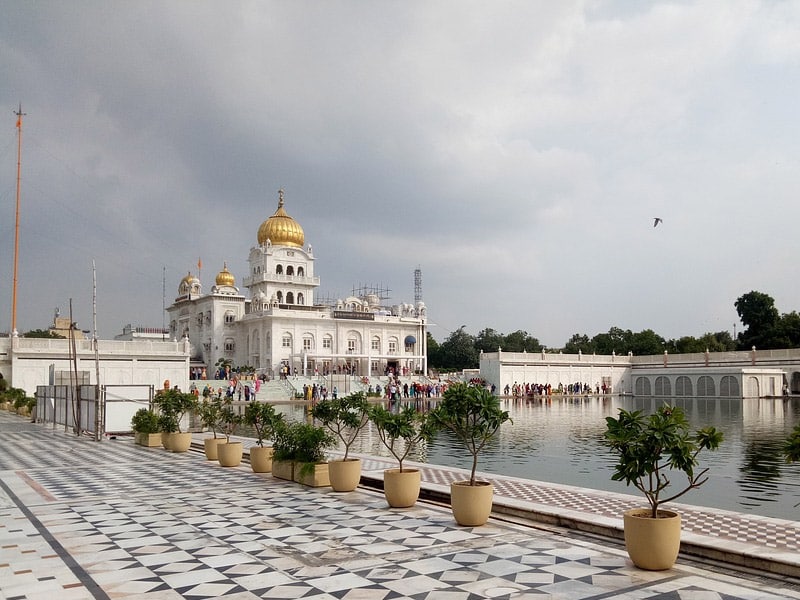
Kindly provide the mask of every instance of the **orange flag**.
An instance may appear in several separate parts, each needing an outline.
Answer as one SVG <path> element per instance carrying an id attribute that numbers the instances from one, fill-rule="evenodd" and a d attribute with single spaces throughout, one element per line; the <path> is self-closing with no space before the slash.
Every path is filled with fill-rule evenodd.
<path id="1" fill-rule="evenodd" d="M 197 267 L 198 265 L 198 270 L 201 270 L 202 266 L 202 262 L 200 258 L 198 260 Z"/>

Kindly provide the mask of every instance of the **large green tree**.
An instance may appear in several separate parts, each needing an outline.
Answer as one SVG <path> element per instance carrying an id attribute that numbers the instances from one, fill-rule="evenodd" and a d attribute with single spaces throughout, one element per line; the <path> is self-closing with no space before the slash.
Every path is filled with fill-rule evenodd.
<path id="1" fill-rule="evenodd" d="M 505 336 L 502 348 L 504 351 L 515 352 L 521 352 L 525 351 L 530 352 L 535 352 L 540 351 L 542 347 L 538 339 L 526 332 L 521 330 L 518 330 Z"/>
<path id="2" fill-rule="evenodd" d="M 475 341 L 475 337 L 465 331 L 466 326 L 462 325 L 459 329 L 451 333 L 449 337 L 439 346 L 437 361 L 433 366 L 443 370 L 458 370 L 479 368 L 479 352 L 476 348 Z"/>
<path id="3" fill-rule="evenodd" d="M 497 352 L 499 347 L 506 351 L 504 344 L 505 340 L 505 336 L 491 328 L 485 328 L 479 332 L 475 339 L 475 346 L 478 351 L 489 352 Z"/>
<path id="4" fill-rule="evenodd" d="M 739 297 L 734 304 L 741 321 L 746 329 L 739 334 L 737 339 L 738 345 L 741 349 L 748 349 L 753 346 L 763 349 L 767 349 L 780 347 L 778 326 L 780 321 L 780 314 L 771 296 L 757 291 L 752 291 Z"/>
<path id="5" fill-rule="evenodd" d="M 591 354 L 595 352 L 595 348 L 594 345 L 587 335 L 575 333 L 567 342 L 564 347 L 563 351 L 568 354 L 578 354 L 579 352 L 585 354 Z"/>

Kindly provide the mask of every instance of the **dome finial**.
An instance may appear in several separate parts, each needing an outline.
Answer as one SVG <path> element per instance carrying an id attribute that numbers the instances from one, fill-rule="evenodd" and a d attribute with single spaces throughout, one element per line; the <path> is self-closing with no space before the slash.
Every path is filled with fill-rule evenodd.
<path id="1" fill-rule="evenodd" d="M 284 199 L 283 197 L 284 191 L 281 187 L 278 191 L 279 197 L 279 207 L 283 207 L 284 205 Z"/>

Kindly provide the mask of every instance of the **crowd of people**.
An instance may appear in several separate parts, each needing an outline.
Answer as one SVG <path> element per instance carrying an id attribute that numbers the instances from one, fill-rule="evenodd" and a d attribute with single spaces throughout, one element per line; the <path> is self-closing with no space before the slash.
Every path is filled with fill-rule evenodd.
<path id="1" fill-rule="evenodd" d="M 587 383 L 580 382 L 570 383 L 566 385 L 560 383 L 555 389 L 551 384 L 529 383 L 520 384 L 515 381 L 513 385 L 507 384 L 503 390 L 505 396 L 512 396 L 516 398 L 531 396 L 572 395 L 598 395 L 611 393 L 611 388 L 604 383 L 595 383 L 594 387 Z"/>

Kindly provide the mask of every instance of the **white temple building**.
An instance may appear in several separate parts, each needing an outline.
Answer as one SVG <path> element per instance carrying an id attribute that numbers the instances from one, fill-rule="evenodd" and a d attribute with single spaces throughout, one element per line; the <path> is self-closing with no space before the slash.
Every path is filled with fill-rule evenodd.
<path id="1" fill-rule="evenodd" d="M 388 371 L 398 374 L 427 373 L 426 308 L 423 302 L 383 306 L 381 293 L 368 293 L 337 300 L 334 306 L 315 303 L 315 294 L 321 280 L 314 272 L 314 254 L 310 244 L 306 245 L 303 228 L 285 212 L 283 193 L 280 189 L 277 211 L 258 227 L 256 244 L 249 252 L 249 273 L 241 280 L 246 293 L 241 291 L 226 264 L 218 274 L 209 293 L 204 293 L 201 281 L 190 273 L 180 281 L 175 302 L 168 308 L 170 337 L 189 339 L 192 369 L 205 369 L 210 380 L 219 360 L 226 359 L 236 367 L 253 367 L 256 373 L 276 377 L 283 372 L 303 374 L 353 373 L 362 376 L 383 375 Z"/>

